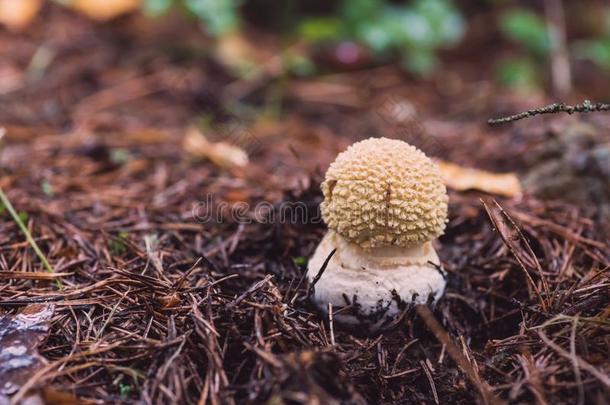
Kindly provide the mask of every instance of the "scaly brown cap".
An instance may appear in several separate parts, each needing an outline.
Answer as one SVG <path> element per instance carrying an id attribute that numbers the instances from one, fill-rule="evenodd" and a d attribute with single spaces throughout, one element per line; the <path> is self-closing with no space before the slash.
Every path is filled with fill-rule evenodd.
<path id="1" fill-rule="evenodd" d="M 442 234 L 446 224 L 448 196 L 439 171 L 434 162 L 418 149 L 402 141 L 384 138 L 370 138 L 351 145 L 347 150 L 339 154 L 326 173 L 325 181 L 321 184 L 325 200 L 320 204 L 323 218 L 329 227 L 348 240 L 365 248 L 392 246 L 411 247 L 431 240 Z"/>

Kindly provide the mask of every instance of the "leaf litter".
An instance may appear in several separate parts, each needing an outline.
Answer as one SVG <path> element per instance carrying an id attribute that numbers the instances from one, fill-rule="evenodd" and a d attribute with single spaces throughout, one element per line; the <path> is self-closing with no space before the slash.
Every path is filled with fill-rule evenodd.
<path id="1" fill-rule="evenodd" d="M 433 119 L 449 100 L 429 100 L 436 90 L 407 82 L 390 69 L 345 73 L 332 78 L 337 84 L 306 80 L 287 85 L 286 124 L 271 131 L 261 126 L 254 134 L 260 143 L 249 159 L 248 170 L 228 171 L 207 160 L 192 160 L 181 143 L 194 115 L 212 116 L 218 130 L 227 122 L 250 128 L 248 116 L 228 112 L 220 100 L 228 80 L 207 59 L 178 63 L 159 53 L 157 64 L 141 64 L 150 54 L 143 42 L 125 52 L 122 33 L 89 34 L 98 27 L 56 8 L 49 23 L 72 27 L 70 32 L 50 33 L 32 25 L 30 47 L 48 35 L 56 35 L 57 58 L 71 61 L 49 65 L 45 79 L 27 90 L 18 90 L 0 111 L 7 132 L 0 155 L 3 171 L 2 186 L 18 212 L 28 212 L 27 225 L 63 283 L 63 291 L 54 286 L 29 245 L 20 243 L 20 230 L 8 215 L 0 216 L 0 308 L 6 321 L 31 304 L 56 307 L 35 349 L 44 358 L 11 395 L 19 399 L 44 386 L 87 402 L 108 403 L 141 401 L 148 403 L 422 403 L 434 401 L 472 403 L 488 396 L 511 402 L 572 403 L 578 398 L 602 403 L 607 396 L 610 250 L 593 205 L 583 207 L 555 200 L 543 201 L 525 193 L 520 199 L 450 189 L 450 222 L 437 250 L 449 275 L 447 293 L 427 320 L 408 311 L 393 328 L 375 336 L 364 336 L 330 323 L 308 303 L 303 258 L 309 258 L 326 229 L 313 215 L 286 222 L 238 221 L 228 216 L 221 222 L 194 219 L 193 208 L 211 194 L 213 204 L 269 201 L 266 212 L 251 213 L 251 219 L 278 212 L 288 204 L 301 204 L 310 213 L 318 213 L 321 173 L 338 152 L 352 142 L 375 133 L 405 138 L 411 134 L 366 108 L 373 93 L 380 98 L 396 95 L 414 102 L 431 137 L 414 136 L 408 140 L 431 155 L 464 167 L 521 175 L 526 165 L 523 153 L 549 125 L 544 121 L 490 133 L 480 113 L 459 112 L 479 125 Z M 257 101 L 261 90 L 233 80 L 231 90 Z M 328 94 L 324 103 L 302 97 L 309 94 Z M 79 34 L 91 39 L 81 47 L 74 45 Z M 41 186 L 43 180 L 54 189 L 51 197 Z M 118 55 L 124 56 L 121 70 L 114 64 Z M 498 106 L 491 97 L 480 104 Z"/>

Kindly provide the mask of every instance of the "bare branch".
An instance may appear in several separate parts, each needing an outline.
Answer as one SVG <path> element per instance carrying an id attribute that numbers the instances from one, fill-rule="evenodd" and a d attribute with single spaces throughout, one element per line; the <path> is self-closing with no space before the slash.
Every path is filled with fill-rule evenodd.
<path id="1" fill-rule="evenodd" d="M 532 117 L 537 115 L 561 113 L 561 112 L 569 114 L 578 113 L 586 113 L 595 112 L 610 111 L 610 104 L 604 103 L 593 103 L 586 99 L 582 104 L 571 105 L 567 105 L 564 103 L 555 103 L 539 108 L 530 110 L 514 115 L 488 120 L 488 125 L 494 125 L 512 122 L 526 118 Z"/>

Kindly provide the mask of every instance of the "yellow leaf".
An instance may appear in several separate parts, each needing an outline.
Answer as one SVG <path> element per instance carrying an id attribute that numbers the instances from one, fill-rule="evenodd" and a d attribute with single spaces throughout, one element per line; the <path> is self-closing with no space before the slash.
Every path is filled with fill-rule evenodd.
<path id="1" fill-rule="evenodd" d="M 100 21 L 106 21 L 127 13 L 134 11 L 139 8 L 141 4 L 141 0 L 72 0 L 68 5 L 80 13 L 85 15 L 90 18 Z"/>
<path id="2" fill-rule="evenodd" d="M 269 45 L 264 45 L 256 42 L 241 32 L 234 32 L 222 36 L 217 39 L 215 44 L 214 53 L 215 59 L 234 74 L 243 79 L 251 80 L 263 73 L 274 76 L 281 72 L 281 58 L 275 53 L 275 49 L 270 49 Z"/>
<path id="3" fill-rule="evenodd" d="M 226 142 L 211 142 L 196 128 L 189 128 L 186 133 L 183 142 L 183 146 L 184 150 L 194 156 L 208 159 L 220 167 L 225 168 L 243 167 L 247 165 L 249 160 L 245 151 L 239 147 Z"/>
<path id="4" fill-rule="evenodd" d="M 11 30 L 16 31 L 26 28 L 38 13 L 42 4 L 42 0 L 0 0 L 0 22 Z"/>
<path id="5" fill-rule="evenodd" d="M 522 192 L 521 184 L 517 176 L 513 173 L 494 173 L 477 169 L 464 167 L 448 162 L 437 160 L 436 162 L 442 174 L 445 183 L 448 187 L 459 191 L 472 190 L 477 190 L 488 193 L 509 197 L 519 196 Z"/>

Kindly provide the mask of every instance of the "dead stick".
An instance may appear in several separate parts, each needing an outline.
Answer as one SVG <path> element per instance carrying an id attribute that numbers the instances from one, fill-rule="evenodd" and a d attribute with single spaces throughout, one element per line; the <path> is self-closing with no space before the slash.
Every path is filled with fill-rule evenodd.
<path id="1" fill-rule="evenodd" d="M 479 391 L 485 403 L 491 405 L 499 405 L 505 403 L 493 393 L 490 386 L 484 381 L 480 377 L 469 362 L 455 344 L 447 332 L 436 319 L 431 310 L 426 305 L 416 305 L 415 309 L 418 315 L 423 321 L 427 327 L 434 335 L 438 341 L 446 347 L 446 351 L 453 360 L 470 381 Z"/>
<path id="2" fill-rule="evenodd" d="M 602 103 L 593 103 L 586 99 L 582 104 L 577 104 L 573 106 L 562 103 L 555 103 L 539 108 L 530 110 L 517 114 L 505 117 L 494 119 L 489 119 L 487 124 L 492 125 L 507 123 L 538 115 L 547 114 L 561 113 L 561 112 L 569 114 L 578 113 L 586 113 L 595 112 L 610 111 L 610 104 Z"/>

